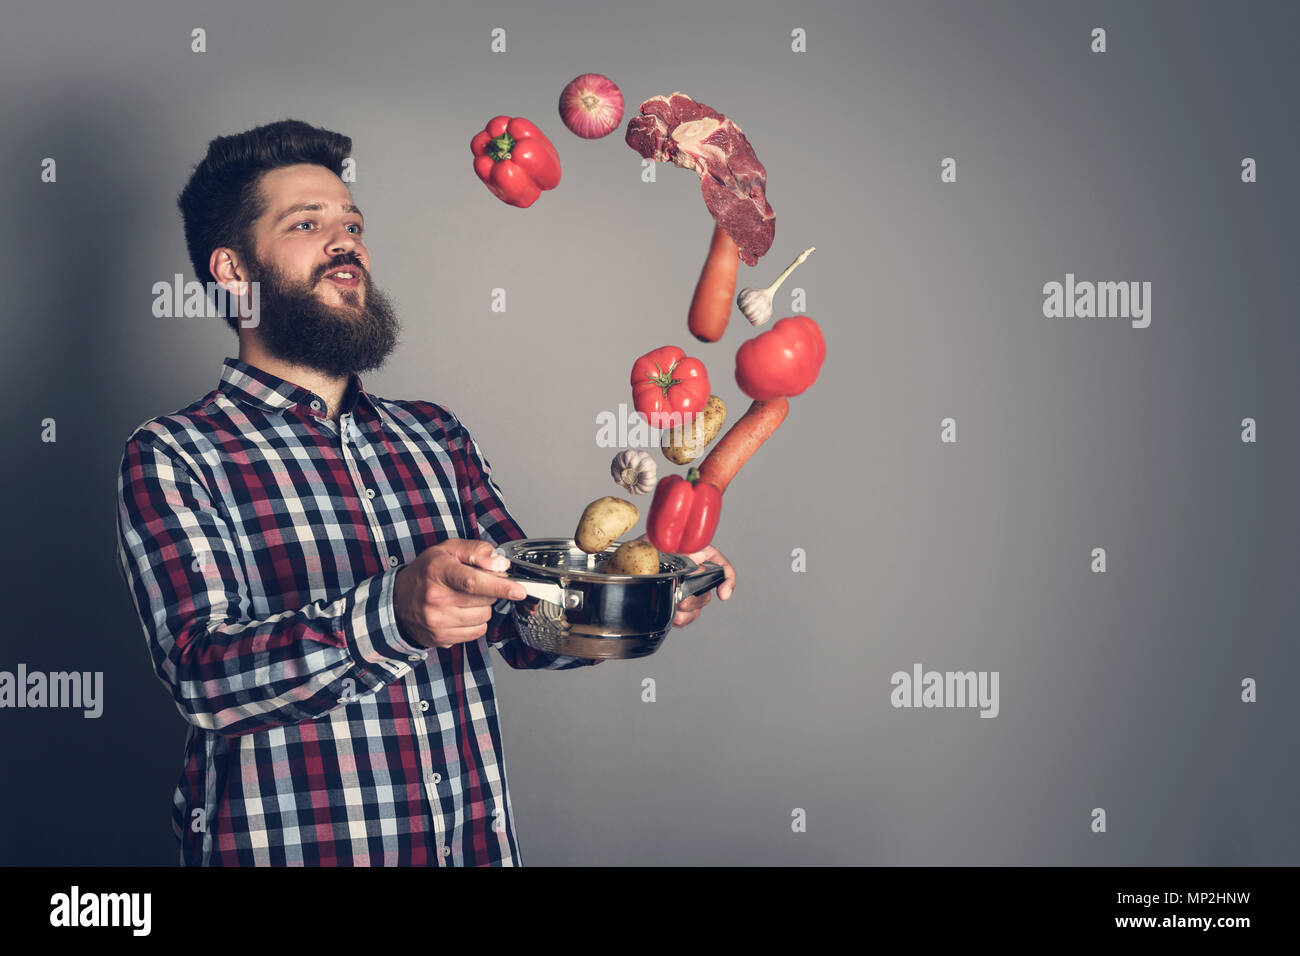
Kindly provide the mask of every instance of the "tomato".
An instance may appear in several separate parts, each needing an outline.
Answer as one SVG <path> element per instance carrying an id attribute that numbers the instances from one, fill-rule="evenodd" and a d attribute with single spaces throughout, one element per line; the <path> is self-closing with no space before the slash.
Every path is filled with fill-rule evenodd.
<path id="1" fill-rule="evenodd" d="M 781 319 L 769 330 L 743 343 L 737 351 L 735 376 L 738 386 L 750 398 L 762 401 L 799 395 L 814 383 L 818 376 L 826 354 L 825 341 L 817 324 L 808 316 L 798 315 Z"/>
<path id="2" fill-rule="evenodd" d="M 630 378 L 635 409 L 654 427 L 670 427 L 670 422 L 665 415 L 703 412 L 711 393 L 706 367 L 700 359 L 686 357 L 681 347 L 664 346 L 641 356 L 634 364 Z"/>

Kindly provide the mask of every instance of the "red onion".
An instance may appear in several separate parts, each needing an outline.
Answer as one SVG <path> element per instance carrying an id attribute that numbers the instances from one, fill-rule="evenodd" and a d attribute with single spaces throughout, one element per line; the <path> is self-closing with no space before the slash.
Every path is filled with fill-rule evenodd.
<path id="1" fill-rule="evenodd" d="M 578 76 L 565 86 L 559 101 L 559 110 L 562 120 L 568 129 L 582 138 L 593 139 L 605 136 L 618 128 L 624 111 L 623 96 L 618 86 L 605 76 L 597 73 L 588 73 Z"/>

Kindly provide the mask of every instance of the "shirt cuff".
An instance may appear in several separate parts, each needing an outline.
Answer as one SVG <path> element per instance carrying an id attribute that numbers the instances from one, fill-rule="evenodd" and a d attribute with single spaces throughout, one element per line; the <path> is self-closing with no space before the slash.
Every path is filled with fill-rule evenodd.
<path id="1" fill-rule="evenodd" d="M 394 603 L 395 579 L 400 567 L 389 569 L 363 582 L 354 589 L 352 606 L 345 613 L 346 636 L 348 648 L 354 659 L 374 665 L 382 665 L 392 662 L 413 663 L 426 659 L 429 649 L 413 645 L 404 639 L 399 631 Z"/>

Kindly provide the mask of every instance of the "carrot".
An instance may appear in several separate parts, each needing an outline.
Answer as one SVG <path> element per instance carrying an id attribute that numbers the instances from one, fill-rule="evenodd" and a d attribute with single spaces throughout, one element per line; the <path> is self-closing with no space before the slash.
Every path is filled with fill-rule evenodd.
<path id="1" fill-rule="evenodd" d="M 715 342 L 721 338 L 729 321 L 736 287 L 739 257 L 738 246 L 720 225 L 715 224 L 709 251 L 692 299 L 688 315 L 688 328 L 697 339 L 707 342 Z"/>
<path id="2" fill-rule="evenodd" d="M 787 416 L 789 406 L 786 397 L 763 401 L 754 400 L 744 415 L 734 423 L 699 466 L 699 480 L 711 483 L 722 493 L 741 468 L 763 442 L 770 437 Z"/>

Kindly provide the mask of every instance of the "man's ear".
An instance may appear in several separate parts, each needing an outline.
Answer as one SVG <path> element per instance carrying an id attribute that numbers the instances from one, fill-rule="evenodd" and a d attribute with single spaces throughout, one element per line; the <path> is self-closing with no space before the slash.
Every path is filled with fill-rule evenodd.
<path id="1" fill-rule="evenodd" d="M 229 293 L 242 297 L 246 291 L 246 274 L 234 250 L 221 246 L 212 252 L 209 262 L 209 268 L 216 281 Z"/>

